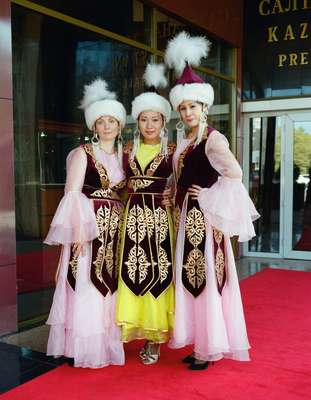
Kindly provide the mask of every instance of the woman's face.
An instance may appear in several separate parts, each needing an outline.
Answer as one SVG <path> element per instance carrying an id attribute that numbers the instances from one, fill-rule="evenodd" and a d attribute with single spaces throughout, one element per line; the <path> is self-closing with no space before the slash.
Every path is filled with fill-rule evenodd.
<path id="1" fill-rule="evenodd" d="M 100 141 L 109 141 L 114 140 L 117 136 L 119 132 L 119 124 L 118 120 L 111 116 L 102 116 L 97 120 L 95 124 L 95 128 L 99 136 Z"/>
<path id="2" fill-rule="evenodd" d="M 146 143 L 155 143 L 159 142 L 160 135 L 163 124 L 163 118 L 161 113 L 152 111 L 144 111 L 139 115 L 138 122 L 138 127 L 140 131 L 143 136 Z"/>
<path id="3" fill-rule="evenodd" d="M 180 115 L 183 122 L 184 123 L 190 128 L 195 128 L 199 125 L 200 121 L 200 117 L 202 112 L 202 108 L 203 108 L 202 104 L 197 102 L 191 101 L 184 101 L 180 104 L 179 109 Z"/>

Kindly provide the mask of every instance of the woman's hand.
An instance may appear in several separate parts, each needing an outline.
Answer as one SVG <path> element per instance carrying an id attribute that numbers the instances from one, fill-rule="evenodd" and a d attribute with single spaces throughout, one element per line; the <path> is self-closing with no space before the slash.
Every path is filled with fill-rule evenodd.
<path id="1" fill-rule="evenodd" d="M 163 193 L 163 197 L 162 204 L 163 206 L 168 207 L 172 206 L 172 199 L 171 201 L 172 195 L 172 189 L 170 188 L 166 188 Z"/>
<path id="2" fill-rule="evenodd" d="M 74 243 L 72 246 L 73 254 L 76 259 L 80 254 L 83 256 L 84 256 L 84 243 Z"/>
<path id="3" fill-rule="evenodd" d="M 202 187 L 198 185 L 192 185 L 190 188 L 189 186 L 188 193 L 192 200 L 198 200 L 198 196 L 199 194 L 202 189 Z"/>

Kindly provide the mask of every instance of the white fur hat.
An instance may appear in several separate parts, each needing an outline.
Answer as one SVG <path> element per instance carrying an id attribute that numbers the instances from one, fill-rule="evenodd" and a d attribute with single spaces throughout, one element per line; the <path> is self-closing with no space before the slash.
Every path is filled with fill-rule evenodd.
<path id="1" fill-rule="evenodd" d="M 178 111 L 179 105 L 184 101 L 193 101 L 200 102 L 207 105 L 209 109 L 212 106 L 214 101 L 214 92 L 213 88 L 210 84 L 206 83 L 187 83 L 185 84 L 178 84 L 171 89 L 169 97 L 174 110 Z"/>
<path id="2" fill-rule="evenodd" d="M 180 77 L 170 92 L 170 100 L 173 106 L 174 110 L 178 111 L 179 105 L 184 101 L 196 101 L 201 102 L 209 107 L 211 107 L 214 101 L 214 91 L 212 86 L 206 82 L 192 70 L 191 66 L 198 66 L 202 57 L 207 57 L 211 43 L 204 37 L 192 37 L 187 33 L 183 31 L 170 41 L 166 50 L 165 57 L 165 61 L 170 68 L 174 68 L 176 72 Z"/>
<path id="3" fill-rule="evenodd" d="M 95 122 L 102 116 L 108 115 L 113 117 L 117 119 L 122 127 L 124 127 L 126 122 L 126 111 L 124 107 L 120 102 L 115 99 L 116 97 L 115 93 L 108 90 L 106 81 L 98 78 L 89 85 L 84 85 L 84 96 L 82 100 L 79 108 L 84 109 L 86 123 L 89 129 L 92 130 Z"/>
<path id="4" fill-rule="evenodd" d="M 169 122 L 171 114 L 171 108 L 170 104 L 164 97 L 160 95 L 155 91 L 157 87 L 164 87 L 167 85 L 167 81 L 164 75 L 165 66 L 162 64 L 157 65 L 155 64 L 148 64 L 143 78 L 145 81 L 147 86 L 152 89 L 143 93 L 139 95 L 133 100 L 132 105 L 132 115 L 133 119 L 137 120 L 141 112 L 146 111 L 155 111 L 161 113 L 165 118 L 166 122 Z"/>

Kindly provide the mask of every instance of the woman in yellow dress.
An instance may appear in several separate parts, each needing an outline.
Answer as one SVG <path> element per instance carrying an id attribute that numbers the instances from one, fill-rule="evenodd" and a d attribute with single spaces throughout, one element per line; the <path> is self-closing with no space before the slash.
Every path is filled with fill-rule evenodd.
<path id="1" fill-rule="evenodd" d="M 133 146 L 129 146 L 125 153 L 123 166 L 128 180 L 128 190 L 129 196 L 125 211 L 121 243 L 119 280 L 117 298 L 117 311 L 116 315 L 117 323 L 121 328 L 121 336 L 123 343 L 138 339 L 146 339 L 145 345 L 139 353 L 143 364 L 153 364 L 158 361 L 160 353 L 160 344 L 168 341 L 173 328 L 174 297 L 173 276 L 173 234 L 170 211 L 164 195 L 170 177 L 172 173 L 172 158 L 174 146 L 168 144 L 168 133 L 165 125 L 170 120 L 171 107 L 168 101 L 157 93 L 155 88 L 165 85 L 164 65 L 153 65 L 149 64 L 144 75 L 145 81 L 151 90 L 136 97 L 132 103 L 132 116 L 137 122 L 137 129 L 135 133 Z"/>

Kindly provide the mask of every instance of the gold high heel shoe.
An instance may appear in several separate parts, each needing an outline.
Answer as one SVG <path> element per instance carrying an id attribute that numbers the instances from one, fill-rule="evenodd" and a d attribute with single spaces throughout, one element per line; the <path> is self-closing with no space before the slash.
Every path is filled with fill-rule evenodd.
<path id="1" fill-rule="evenodd" d="M 151 343 L 149 342 L 146 348 L 146 352 L 144 357 L 142 359 L 142 363 L 145 365 L 151 365 L 157 363 L 160 357 L 160 344 L 158 343 Z"/>

